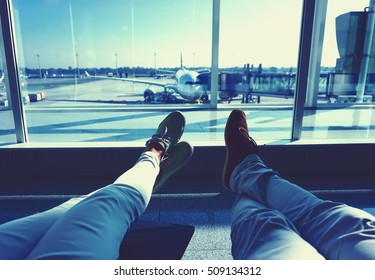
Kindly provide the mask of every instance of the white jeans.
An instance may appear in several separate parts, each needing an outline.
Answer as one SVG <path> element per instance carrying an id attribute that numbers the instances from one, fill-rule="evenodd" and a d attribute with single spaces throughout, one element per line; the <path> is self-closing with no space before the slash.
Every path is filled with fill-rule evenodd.
<path id="1" fill-rule="evenodd" d="M 277 173 L 265 166 L 257 155 L 250 155 L 238 165 L 232 174 L 230 182 L 231 189 L 239 195 L 234 204 L 232 214 L 232 229 L 231 233 L 232 245 L 232 254 L 235 259 L 375 259 L 375 217 L 364 211 L 339 203 L 319 199 L 311 193 L 288 181 L 281 178 Z"/>
<path id="2" fill-rule="evenodd" d="M 115 182 L 88 195 L 72 199 L 50 210 L 0 225 L 0 259 L 117 259 L 119 254 L 119 248 L 125 234 L 133 221 L 143 213 L 149 202 L 156 177 L 159 172 L 159 159 L 151 152 L 145 152 L 140 157 L 135 166 L 124 173 Z"/>

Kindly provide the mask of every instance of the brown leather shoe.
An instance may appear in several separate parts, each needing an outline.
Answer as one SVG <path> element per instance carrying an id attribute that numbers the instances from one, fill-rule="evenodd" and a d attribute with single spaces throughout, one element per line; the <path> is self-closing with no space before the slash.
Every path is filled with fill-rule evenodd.
<path id="1" fill-rule="evenodd" d="M 222 176 L 223 183 L 226 188 L 230 189 L 230 178 L 233 171 L 238 164 L 242 162 L 247 155 L 252 154 L 258 154 L 258 148 L 256 143 L 254 139 L 250 137 L 248 131 L 248 127 L 245 113 L 240 109 L 233 110 L 228 118 L 225 129 L 225 138 L 226 148 L 227 154 Z"/>

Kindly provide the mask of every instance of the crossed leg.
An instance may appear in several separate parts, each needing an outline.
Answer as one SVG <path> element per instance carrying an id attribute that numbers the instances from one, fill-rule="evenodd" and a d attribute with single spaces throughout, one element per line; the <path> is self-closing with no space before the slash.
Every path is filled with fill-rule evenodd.
<path id="1" fill-rule="evenodd" d="M 150 199 L 155 180 L 159 172 L 159 159 L 153 152 L 143 152 L 135 166 L 124 173 L 112 184 L 85 196 L 74 198 L 50 210 L 6 223 L 0 226 L 0 259 L 114 259 L 118 257 L 120 243 L 129 226 L 139 215 L 143 213 Z"/>
<path id="2" fill-rule="evenodd" d="M 257 155 L 251 153 L 237 166 L 232 175 L 230 184 L 232 190 L 240 195 L 234 207 L 232 222 L 232 238 L 235 257 L 242 258 L 279 258 L 283 259 L 314 258 L 339 259 L 375 259 L 375 217 L 364 211 L 344 204 L 320 199 L 311 193 L 284 179 L 271 169 L 267 167 Z"/>

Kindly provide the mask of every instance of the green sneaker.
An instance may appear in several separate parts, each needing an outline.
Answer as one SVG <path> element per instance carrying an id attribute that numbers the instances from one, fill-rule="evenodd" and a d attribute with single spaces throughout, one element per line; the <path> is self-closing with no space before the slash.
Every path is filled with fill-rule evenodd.
<path id="1" fill-rule="evenodd" d="M 188 143 L 183 141 L 178 143 L 172 148 L 170 150 L 162 160 L 160 163 L 160 171 L 158 176 L 157 176 L 153 191 L 154 192 L 158 191 L 167 180 L 170 176 L 187 164 L 191 157 L 193 153 L 194 148 Z"/>
<path id="2" fill-rule="evenodd" d="M 156 132 L 146 143 L 146 146 L 149 146 L 151 144 L 158 144 L 162 147 L 164 151 L 164 156 L 168 151 L 172 147 L 178 142 L 182 135 L 184 130 L 185 124 L 185 118 L 180 111 L 176 111 L 171 113 L 160 123 Z"/>

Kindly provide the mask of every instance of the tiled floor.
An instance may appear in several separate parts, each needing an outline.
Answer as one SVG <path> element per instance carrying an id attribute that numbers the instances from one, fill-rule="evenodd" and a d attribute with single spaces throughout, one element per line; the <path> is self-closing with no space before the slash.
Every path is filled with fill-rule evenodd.
<path id="1" fill-rule="evenodd" d="M 225 191 L 223 193 L 211 194 L 163 195 L 155 195 L 142 219 L 166 223 L 190 225 L 195 225 L 195 232 L 184 255 L 183 259 L 232 259 L 230 251 L 231 246 L 230 235 L 230 214 L 234 196 Z"/>
<path id="2" fill-rule="evenodd" d="M 29 138 L 31 143 L 49 142 L 54 143 L 60 142 L 103 143 L 104 146 L 112 143 L 137 145 L 137 143 L 144 143 L 154 132 L 158 125 L 171 110 L 165 109 L 159 111 L 143 109 L 139 111 L 109 110 L 98 109 L 83 110 L 60 109 L 58 110 L 31 110 L 27 112 L 27 118 Z M 306 111 L 303 125 L 302 140 L 325 142 L 339 139 L 348 141 L 375 142 L 375 117 L 374 110 L 361 108 L 343 108 L 327 110 Z M 205 145 L 223 145 L 225 124 L 232 108 L 223 108 L 215 110 L 210 109 L 198 110 L 183 110 L 186 120 L 186 126 L 182 140 Z M 280 109 L 265 109 L 242 107 L 246 111 L 250 133 L 258 142 L 271 143 L 287 142 L 291 136 L 292 110 Z M 12 130 L 4 128 L 0 134 L 0 143 L 10 143 L 15 141 Z M 0 115 L 6 119 L 6 112 L 0 111 Z"/>

